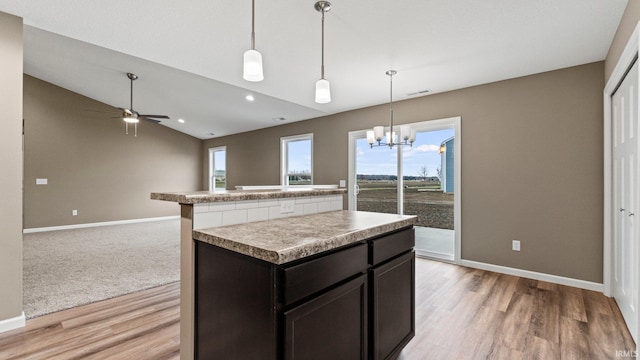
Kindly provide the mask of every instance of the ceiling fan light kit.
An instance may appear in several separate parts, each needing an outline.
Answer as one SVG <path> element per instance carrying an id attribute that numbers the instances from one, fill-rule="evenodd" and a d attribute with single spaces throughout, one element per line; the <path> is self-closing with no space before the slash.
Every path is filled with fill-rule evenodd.
<path id="1" fill-rule="evenodd" d="M 252 14 L 251 37 L 251 48 L 244 52 L 243 74 L 243 78 L 248 81 L 254 82 L 258 82 L 264 80 L 262 60 L 262 55 L 255 48 L 255 0 L 252 0 Z"/>

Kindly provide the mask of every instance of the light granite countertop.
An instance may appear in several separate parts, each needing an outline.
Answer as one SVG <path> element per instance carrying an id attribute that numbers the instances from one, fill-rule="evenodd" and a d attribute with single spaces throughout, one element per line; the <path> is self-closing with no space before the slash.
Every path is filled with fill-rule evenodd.
<path id="1" fill-rule="evenodd" d="M 194 239 L 276 264 L 282 264 L 360 241 L 415 224 L 417 217 L 410 215 L 401 215 L 342 210 L 309 215 L 219 227 L 192 231 Z"/>
<path id="2" fill-rule="evenodd" d="M 228 190 L 212 192 L 208 191 L 182 192 L 153 192 L 150 196 L 152 200 L 160 200 L 180 203 L 181 204 L 189 204 L 219 202 L 237 201 L 246 200 L 256 200 L 313 196 L 338 195 L 347 193 L 347 188 L 325 189 L 306 189 L 292 188 L 294 189 L 272 190 Z"/>

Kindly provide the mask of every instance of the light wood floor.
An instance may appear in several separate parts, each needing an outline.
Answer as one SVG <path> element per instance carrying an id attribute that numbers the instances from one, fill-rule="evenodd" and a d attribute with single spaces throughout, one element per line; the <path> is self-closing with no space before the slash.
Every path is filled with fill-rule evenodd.
<path id="1" fill-rule="evenodd" d="M 635 350 L 635 345 L 625 326 L 615 302 L 599 293 L 527 279 L 456 266 L 422 259 L 416 261 L 416 336 L 402 352 L 401 359 L 616 359 L 616 351 Z M 179 285 L 175 283 L 164 286 L 28 320 L 26 327 L 0 335 L 0 359 L 179 359 Z"/>
<path id="2" fill-rule="evenodd" d="M 167 285 L 99 302 L 51 314 L 28 320 L 24 328 L 0 334 L 0 359 L 62 359 L 179 359 L 179 282 Z"/>

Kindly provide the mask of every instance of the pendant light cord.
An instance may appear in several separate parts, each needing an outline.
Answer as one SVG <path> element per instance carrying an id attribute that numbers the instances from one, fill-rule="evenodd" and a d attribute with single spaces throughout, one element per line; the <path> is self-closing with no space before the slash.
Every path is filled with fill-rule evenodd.
<path id="1" fill-rule="evenodd" d="M 255 50 L 255 30 L 254 32 L 255 24 L 255 0 L 252 0 L 252 22 L 251 41 L 251 49 L 254 50 Z"/>
<path id="2" fill-rule="evenodd" d="M 323 7 L 321 11 L 322 13 L 322 21 L 321 19 L 322 34 L 321 43 L 322 41 L 321 48 L 321 79 L 324 79 L 324 26 L 325 14 L 325 10 Z"/>

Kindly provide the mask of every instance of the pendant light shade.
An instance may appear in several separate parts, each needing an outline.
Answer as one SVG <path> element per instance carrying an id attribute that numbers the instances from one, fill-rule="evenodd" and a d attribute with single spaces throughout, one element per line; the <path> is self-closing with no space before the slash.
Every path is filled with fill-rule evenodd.
<path id="1" fill-rule="evenodd" d="M 255 48 L 255 0 L 252 0 L 252 19 L 251 42 L 251 49 L 245 51 L 244 55 L 243 78 L 248 81 L 256 82 L 261 81 L 264 79 L 263 73 L 262 56 Z"/>
<path id="2" fill-rule="evenodd" d="M 244 52 L 244 61 L 243 78 L 248 81 L 256 82 L 264 80 L 262 61 L 262 55 L 256 49 L 250 49 Z"/>
<path id="3" fill-rule="evenodd" d="M 330 88 L 330 84 L 328 80 L 324 79 L 319 79 L 316 83 L 315 98 L 315 102 L 323 104 L 325 103 L 329 103 L 331 100 Z"/>
<path id="4" fill-rule="evenodd" d="M 319 1 L 315 3 L 314 8 L 318 11 L 322 13 L 322 17 L 321 21 L 322 27 L 322 36 L 321 59 L 321 78 L 316 82 L 315 97 L 315 102 L 323 104 L 331 101 L 330 89 L 330 85 L 329 81 L 324 78 L 324 23 L 325 13 L 331 9 L 331 3 L 328 1 Z"/>

